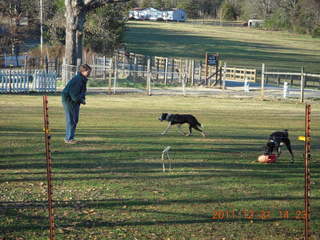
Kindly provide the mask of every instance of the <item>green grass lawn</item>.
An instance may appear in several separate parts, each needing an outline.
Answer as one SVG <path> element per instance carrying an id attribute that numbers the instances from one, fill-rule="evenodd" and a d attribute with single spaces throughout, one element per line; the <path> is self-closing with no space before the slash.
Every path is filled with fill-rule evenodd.
<path id="1" fill-rule="evenodd" d="M 307 35 L 302 35 L 279 31 L 267 31 L 243 27 L 223 27 L 197 24 L 179 23 L 145 22 L 141 21 L 137 22 L 132 21 L 128 23 L 124 38 L 128 50 L 137 53 L 154 56 L 192 58 L 200 60 L 204 60 L 205 52 L 220 53 L 222 61 L 226 61 L 228 65 L 261 68 L 261 64 L 265 63 L 268 69 L 292 71 L 300 71 L 301 67 L 305 66 L 305 71 L 319 73 L 320 53 L 320 39 L 314 38 Z"/>
<path id="2" fill-rule="evenodd" d="M 304 207 L 304 193 L 303 142 L 297 140 L 298 135 L 304 135 L 304 105 L 291 102 L 226 99 L 207 97 L 154 96 L 135 95 L 109 96 L 100 94 L 87 96 L 87 105 L 82 107 L 77 137 L 82 141 L 77 145 L 67 145 L 63 144 L 64 128 L 64 116 L 59 96 L 49 96 L 49 113 L 52 138 L 52 147 L 55 211 L 55 221 L 57 225 L 57 239 L 98 239 L 169 239 L 173 240 L 188 239 L 233 239 L 262 240 L 303 238 L 303 221 L 300 212 Z M 48 239 L 48 225 L 46 205 L 46 172 L 42 126 L 42 96 L 0 95 L 0 239 L 16 239 L 37 240 Z M 312 103 L 312 158 L 312 219 L 313 239 L 320 234 L 319 151 L 320 132 L 319 128 L 320 112 L 319 103 Z M 277 163 L 268 165 L 257 163 L 256 159 L 262 152 L 262 147 L 270 133 L 288 127 L 296 159 L 295 163 L 289 164 L 290 156 L 285 148 Z M 190 137 L 181 136 L 174 127 L 164 136 L 159 135 L 167 124 L 157 120 L 161 112 L 194 114 L 205 127 L 208 137 L 204 138 L 196 132 Z M 167 145 L 172 147 L 171 154 L 174 163 L 172 172 L 162 172 L 161 152 Z M 288 210 L 288 218 L 280 216 Z"/>

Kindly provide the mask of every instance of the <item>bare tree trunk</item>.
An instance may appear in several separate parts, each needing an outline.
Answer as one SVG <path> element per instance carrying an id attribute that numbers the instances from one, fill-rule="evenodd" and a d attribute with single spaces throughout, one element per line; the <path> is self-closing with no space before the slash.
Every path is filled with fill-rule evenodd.
<path id="1" fill-rule="evenodd" d="M 86 18 L 86 14 L 91 11 L 95 9 L 105 5 L 109 3 L 115 3 L 126 2 L 129 0 L 64 0 L 66 9 L 65 13 L 66 23 L 66 33 L 65 54 L 66 64 L 75 65 L 77 64 L 77 59 L 80 58 L 82 63 L 83 34 L 84 26 Z"/>
<path id="2" fill-rule="evenodd" d="M 66 23 L 66 49 L 65 53 L 66 63 L 72 65 L 76 65 L 78 58 L 82 59 L 82 49 L 83 31 L 85 20 L 85 16 L 86 12 L 83 9 L 83 5 L 80 5 L 78 0 L 65 0 L 66 12 L 65 11 Z"/>

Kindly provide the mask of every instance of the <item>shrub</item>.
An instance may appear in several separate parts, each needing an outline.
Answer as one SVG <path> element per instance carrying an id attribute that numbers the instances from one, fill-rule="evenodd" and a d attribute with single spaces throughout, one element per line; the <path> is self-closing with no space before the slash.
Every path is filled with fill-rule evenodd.
<path id="1" fill-rule="evenodd" d="M 291 24 L 287 14 L 280 9 L 279 10 L 272 14 L 271 17 L 265 20 L 264 27 L 267 29 L 274 30 L 289 29 L 291 28 Z"/>
<path id="2" fill-rule="evenodd" d="M 220 12 L 222 19 L 227 20 L 236 20 L 238 16 L 236 9 L 232 4 L 228 3 L 225 2 L 221 7 Z"/>
<path id="3" fill-rule="evenodd" d="M 320 38 L 320 25 L 316 27 L 312 32 L 312 37 L 315 38 Z"/>

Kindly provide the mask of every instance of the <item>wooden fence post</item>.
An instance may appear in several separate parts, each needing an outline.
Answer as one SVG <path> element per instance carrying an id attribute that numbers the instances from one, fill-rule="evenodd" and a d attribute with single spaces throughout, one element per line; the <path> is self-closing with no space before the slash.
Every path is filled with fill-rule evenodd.
<path id="1" fill-rule="evenodd" d="M 112 85 L 112 80 L 113 66 L 113 58 L 110 59 L 110 64 L 109 69 L 110 67 L 109 72 L 109 81 L 108 85 L 109 89 L 109 94 L 111 94 L 112 89 L 111 91 Z"/>
<path id="2" fill-rule="evenodd" d="M 179 59 L 179 67 L 178 74 L 179 78 L 178 82 L 180 83 L 181 81 L 182 67 L 182 61 L 183 60 Z"/>
<path id="3" fill-rule="evenodd" d="M 187 71 L 187 66 L 186 61 L 188 60 L 185 60 L 185 67 L 183 68 L 181 68 L 182 73 L 181 74 L 182 78 L 181 79 L 182 87 L 183 95 L 186 96 L 185 84 L 187 83 L 185 83 L 186 79 L 187 73 L 186 69 Z"/>
<path id="4" fill-rule="evenodd" d="M 208 85 L 208 71 L 209 73 L 208 68 L 208 54 L 206 51 L 205 60 L 205 85 Z"/>
<path id="5" fill-rule="evenodd" d="M 221 89 L 222 87 L 222 66 L 219 66 L 219 83 Z"/>
<path id="6" fill-rule="evenodd" d="M 9 93 L 11 93 L 12 89 L 11 85 L 12 79 L 12 65 L 10 65 L 9 72 Z"/>
<path id="7" fill-rule="evenodd" d="M 137 78 L 138 74 L 138 60 L 136 54 L 134 54 L 134 65 L 133 69 L 134 73 L 133 74 L 133 81 L 135 82 Z"/>
<path id="8" fill-rule="evenodd" d="M 191 66 L 192 64 L 191 69 L 191 86 L 194 86 L 194 82 L 195 72 L 195 61 L 193 58 L 192 62 Z"/>
<path id="9" fill-rule="evenodd" d="M 118 78 L 118 58 L 116 54 L 114 64 L 114 83 L 113 90 L 113 94 L 116 94 L 117 76 Z"/>
<path id="10" fill-rule="evenodd" d="M 223 74 L 222 81 L 222 89 L 225 90 L 226 88 L 226 76 L 227 64 L 225 61 L 224 64 L 223 71 L 222 76 Z"/>
<path id="11" fill-rule="evenodd" d="M 304 92 L 305 80 L 304 71 L 304 67 L 302 67 L 301 70 L 301 82 L 300 97 L 300 101 L 301 103 L 304 102 Z"/>
<path id="12" fill-rule="evenodd" d="M 165 58 L 165 72 L 164 81 L 165 87 L 167 84 L 167 79 L 168 65 L 168 58 Z"/>
<path id="13" fill-rule="evenodd" d="M 172 63 L 171 74 L 171 84 L 173 82 L 174 78 L 174 74 L 175 68 L 174 70 L 175 63 L 174 58 L 172 58 L 172 62 L 170 63 Z"/>
<path id="14" fill-rule="evenodd" d="M 147 63 L 147 93 L 150 97 L 151 95 L 151 73 L 152 75 L 151 70 L 151 60 L 152 59 L 148 58 Z"/>
<path id="15" fill-rule="evenodd" d="M 157 57 L 155 57 L 156 71 L 156 82 L 158 82 L 159 78 L 159 58 Z"/>
<path id="16" fill-rule="evenodd" d="M 62 80 L 64 83 L 64 85 L 66 85 L 67 77 L 67 70 L 66 59 L 64 56 L 62 66 Z"/>
<path id="17" fill-rule="evenodd" d="M 199 84 L 202 84 L 201 79 L 202 81 L 202 61 L 200 61 L 199 64 Z"/>

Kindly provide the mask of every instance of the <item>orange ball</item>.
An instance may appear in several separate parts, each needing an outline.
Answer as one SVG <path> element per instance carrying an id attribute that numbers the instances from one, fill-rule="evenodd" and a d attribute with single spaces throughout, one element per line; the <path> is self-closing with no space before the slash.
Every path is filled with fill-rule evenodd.
<path id="1" fill-rule="evenodd" d="M 258 158 L 258 162 L 265 163 L 272 163 L 276 162 L 277 158 L 275 154 L 270 154 L 272 155 L 260 155 Z"/>

